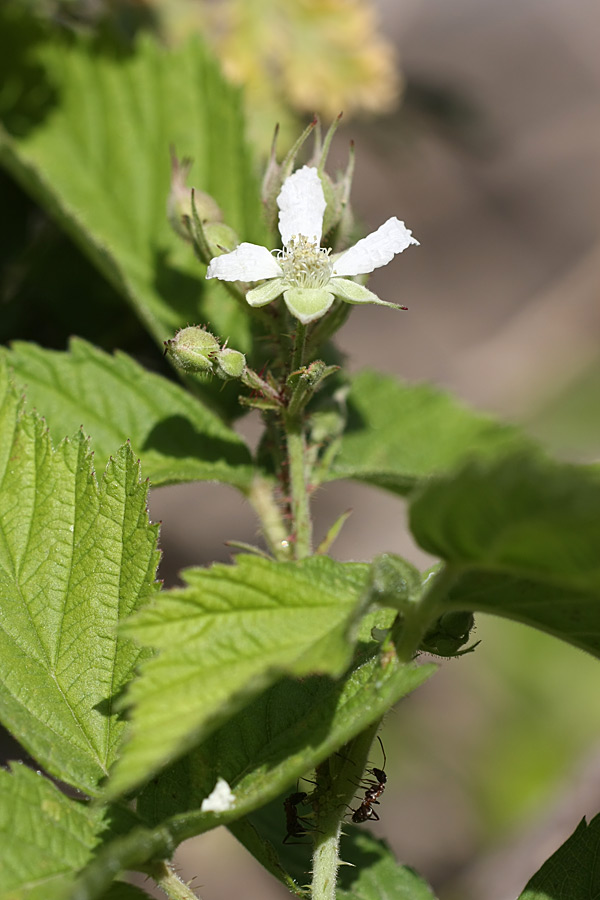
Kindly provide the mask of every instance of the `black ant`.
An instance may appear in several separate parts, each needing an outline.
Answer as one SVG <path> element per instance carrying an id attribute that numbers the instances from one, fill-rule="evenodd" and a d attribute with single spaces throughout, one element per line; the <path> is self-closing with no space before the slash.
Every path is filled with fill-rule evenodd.
<path id="1" fill-rule="evenodd" d="M 297 806 L 305 801 L 307 797 L 307 792 L 297 792 L 293 793 L 284 800 L 284 806 L 286 821 L 287 833 L 282 843 L 288 843 L 288 839 L 292 837 L 297 838 L 305 836 L 310 828 L 312 824 L 298 814 Z M 299 843 L 308 843 L 306 842 L 296 842 Z"/>
<path id="2" fill-rule="evenodd" d="M 379 817 L 373 807 L 375 805 L 379 805 L 379 799 L 384 792 L 387 781 L 387 776 L 384 770 L 386 765 L 386 755 L 380 738 L 378 737 L 383 756 L 383 768 L 381 769 L 374 767 L 367 770 L 368 774 L 372 775 L 375 780 L 371 779 L 365 779 L 362 786 L 366 786 L 364 798 L 361 804 L 356 810 L 352 810 L 353 813 L 351 821 L 355 823 L 362 823 L 369 820 L 379 821 Z"/>

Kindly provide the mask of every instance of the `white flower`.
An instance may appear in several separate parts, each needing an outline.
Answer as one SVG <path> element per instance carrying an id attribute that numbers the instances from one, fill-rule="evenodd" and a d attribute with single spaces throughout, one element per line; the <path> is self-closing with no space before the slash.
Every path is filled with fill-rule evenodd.
<path id="1" fill-rule="evenodd" d="M 223 778 L 219 777 L 213 790 L 209 796 L 202 801 L 201 808 L 201 812 L 212 812 L 216 813 L 228 811 L 234 807 L 235 801 L 235 797 L 228 783 Z"/>
<path id="2" fill-rule="evenodd" d="M 399 308 L 397 304 L 388 303 L 361 285 L 348 279 L 353 276 L 369 273 L 387 263 L 411 244 L 418 244 L 404 224 L 395 217 L 390 218 L 377 230 L 342 253 L 332 257 L 329 250 L 320 247 L 323 219 L 326 203 L 321 181 L 316 168 L 305 166 L 285 179 L 277 200 L 279 211 L 279 228 L 284 249 L 272 252 L 261 246 L 244 242 L 233 251 L 214 258 L 210 263 L 205 277 L 228 281 L 265 282 L 247 293 L 246 300 L 253 307 L 264 306 L 282 294 L 289 311 L 304 324 L 319 318 L 331 307 L 335 296 L 349 303 L 369 302 Z"/>

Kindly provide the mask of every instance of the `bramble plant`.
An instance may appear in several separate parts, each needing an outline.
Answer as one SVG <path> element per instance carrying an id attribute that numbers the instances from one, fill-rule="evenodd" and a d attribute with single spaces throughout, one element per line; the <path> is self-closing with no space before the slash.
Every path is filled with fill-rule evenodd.
<path id="1" fill-rule="evenodd" d="M 323 138 L 314 121 L 280 163 L 273 148 L 260 188 L 244 135 L 240 100 L 198 42 L 168 52 L 146 37 L 130 53 L 114 54 L 92 41 L 31 25 L 9 3 L 2 14 L 2 25 L 17 36 L 10 87 L 0 98 L 0 161 L 8 174 L 75 242 L 152 337 L 156 350 L 152 372 L 121 351 L 111 355 L 79 338 L 63 352 L 20 341 L 2 349 L 0 364 L 0 568 L 1 720 L 42 771 L 16 763 L 0 773 L 0 897 L 4 900 L 133 900 L 149 895 L 124 881 L 127 871 L 145 872 L 174 900 L 198 896 L 175 874 L 171 860 L 180 842 L 224 824 L 291 893 L 314 900 L 432 900 L 430 887 L 368 832 L 370 819 L 384 818 L 385 754 L 374 740 L 387 711 L 437 672 L 430 655 L 455 658 L 475 650 L 472 615 L 481 611 L 527 624 L 600 656 L 600 484 L 597 467 L 557 463 L 517 429 L 468 410 L 448 394 L 372 372 L 344 373 L 332 341 L 354 304 L 395 307 L 397 298 L 381 299 L 364 286 L 365 276 L 417 242 L 396 217 L 357 241 L 349 201 L 354 162 L 336 179 L 325 171 L 335 123 Z M 156 579 L 158 528 L 147 520 L 147 486 L 214 480 L 236 487 L 256 511 L 264 546 L 241 545 L 234 563 L 186 570 L 183 587 L 164 590 Z M 357 480 L 407 498 L 413 537 L 440 562 L 424 574 L 402 558 L 384 552 L 371 562 L 336 562 L 327 555 L 345 517 L 314 547 L 310 501 L 318 486 L 341 478 Z M 578 829 L 524 888 L 519 900 L 581 900 L 597 895 L 600 817 Z M 250 409 L 259 410 L 264 431 L 253 453 L 231 425 Z M 312 844 L 312 860 L 299 865 L 295 843 Z M 76 303 L 87 303 L 85 282 Z"/>

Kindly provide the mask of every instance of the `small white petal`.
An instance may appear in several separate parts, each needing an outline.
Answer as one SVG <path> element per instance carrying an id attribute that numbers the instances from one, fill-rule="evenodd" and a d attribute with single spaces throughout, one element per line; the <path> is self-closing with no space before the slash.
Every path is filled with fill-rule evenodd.
<path id="1" fill-rule="evenodd" d="M 297 235 L 303 235 L 316 244 L 320 244 L 323 220 L 326 204 L 323 188 L 316 168 L 304 166 L 285 179 L 276 202 L 280 210 L 279 217 L 279 228 L 282 240 L 284 246 L 288 246 L 291 238 Z"/>
<path id="2" fill-rule="evenodd" d="M 222 778 L 218 778 L 215 787 L 209 796 L 202 801 L 201 808 L 201 812 L 225 812 L 233 808 L 235 801 L 235 796 L 231 790 L 229 784 Z"/>
<path id="3" fill-rule="evenodd" d="M 250 243 L 243 242 L 235 250 L 212 259 L 207 270 L 206 279 L 215 278 L 228 281 L 244 281 L 249 282 L 281 276 L 282 271 L 276 259 L 267 248 Z"/>
<path id="4" fill-rule="evenodd" d="M 333 271 L 333 276 L 350 276 L 369 273 L 375 269 L 385 265 L 397 254 L 403 251 L 411 244 L 419 243 L 412 235 L 411 231 L 400 221 L 396 217 L 392 217 L 375 231 L 346 251 L 334 262 Z"/>

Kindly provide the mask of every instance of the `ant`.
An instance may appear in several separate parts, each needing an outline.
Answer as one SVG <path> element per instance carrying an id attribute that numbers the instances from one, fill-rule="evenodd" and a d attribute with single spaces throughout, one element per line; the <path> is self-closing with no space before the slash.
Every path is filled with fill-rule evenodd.
<path id="1" fill-rule="evenodd" d="M 282 843 L 288 843 L 288 839 L 292 837 L 297 838 L 305 836 L 310 828 L 311 823 L 298 814 L 297 806 L 305 801 L 308 796 L 306 792 L 302 792 L 296 791 L 284 800 L 284 806 L 286 821 L 287 833 Z M 307 843 L 305 842 L 294 842 L 297 843 Z"/>
<path id="2" fill-rule="evenodd" d="M 353 813 L 351 821 L 355 823 L 362 823 L 369 820 L 379 821 L 379 817 L 373 807 L 375 805 L 379 805 L 379 799 L 384 792 L 387 781 L 387 776 L 385 771 L 386 761 L 386 755 L 380 737 L 378 737 L 383 756 L 383 768 L 381 769 L 374 767 L 367 770 L 368 774 L 372 775 L 375 780 L 371 779 L 365 779 L 363 785 L 366 786 L 364 799 L 360 805 L 356 810 L 352 810 Z"/>

